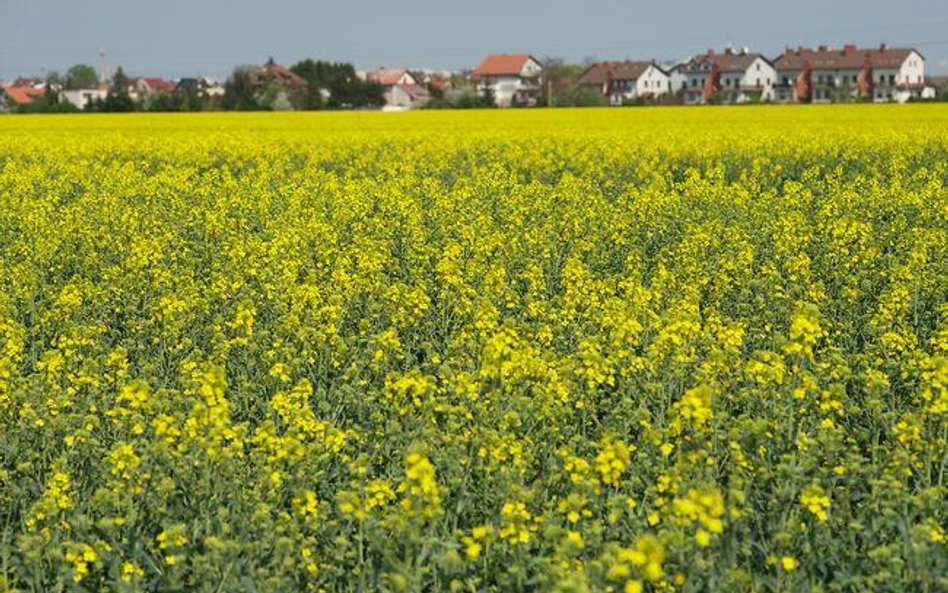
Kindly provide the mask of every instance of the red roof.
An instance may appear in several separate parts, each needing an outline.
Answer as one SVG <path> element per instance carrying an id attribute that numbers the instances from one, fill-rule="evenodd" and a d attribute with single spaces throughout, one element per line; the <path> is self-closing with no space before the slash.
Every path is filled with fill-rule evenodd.
<path id="1" fill-rule="evenodd" d="M 402 84 L 404 85 L 397 85 L 410 97 L 413 102 L 421 99 L 426 99 L 430 96 L 428 90 L 425 86 L 416 84 Z"/>
<path id="2" fill-rule="evenodd" d="M 766 60 L 762 54 L 738 50 L 726 49 L 722 54 L 710 50 L 704 54 L 697 55 L 687 62 L 682 69 L 682 73 L 699 73 L 712 70 L 716 66 L 720 72 L 744 72 L 759 58 Z"/>
<path id="3" fill-rule="evenodd" d="M 153 90 L 163 92 L 172 92 L 176 89 L 174 83 L 157 77 L 146 77 L 142 79 L 146 85 Z"/>
<path id="4" fill-rule="evenodd" d="M 857 48 L 853 45 L 847 45 L 840 49 L 831 49 L 825 46 L 814 49 L 801 47 L 795 50 L 789 49 L 774 61 L 775 67 L 779 70 L 797 70 L 802 68 L 808 60 L 814 69 L 845 69 L 858 70 L 863 68 L 868 62 L 875 68 L 899 68 L 914 50 L 907 48 L 890 48 L 884 45 L 870 49 L 863 49 Z"/>
<path id="5" fill-rule="evenodd" d="M 578 81 L 578 84 L 585 85 L 601 85 L 611 80 L 636 80 L 647 71 L 649 67 L 654 66 L 653 62 L 636 61 L 612 61 L 592 64 L 581 76 Z"/>
<path id="6" fill-rule="evenodd" d="M 531 60 L 536 61 L 533 57 L 528 54 L 497 54 L 487 56 L 477 69 L 473 72 L 474 77 L 483 76 L 514 75 L 521 74 L 527 62 Z"/>
<path id="7" fill-rule="evenodd" d="M 286 67 L 271 61 L 250 73 L 251 83 L 254 87 L 261 87 L 273 82 L 280 86 L 301 87 L 307 83 L 299 76 Z"/>
<path id="8" fill-rule="evenodd" d="M 392 86 L 400 84 L 401 80 L 407 71 L 403 69 L 379 69 L 370 73 L 366 76 L 370 82 L 385 86 Z"/>
<path id="9" fill-rule="evenodd" d="M 19 105 L 31 104 L 35 99 L 43 96 L 46 90 L 29 87 L 24 87 L 12 86 L 4 89 L 10 100 Z"/>

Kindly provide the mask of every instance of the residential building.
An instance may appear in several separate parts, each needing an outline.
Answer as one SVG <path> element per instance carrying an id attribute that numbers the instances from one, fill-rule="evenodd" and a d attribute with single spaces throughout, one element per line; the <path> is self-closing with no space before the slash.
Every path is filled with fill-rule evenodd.
<path id="1" fill-rule="evenodd" d="M 175 85 L 175 91 L 178 91 L 211 97 L 223 96 L 225 89 L 223 84 L 218 80 L 214 78 L 202 76 L 196 77 L 187 77 L 179 79 Z"/>
<path id="2" fill-rule="evenodd" d="M 250 81 L 255 91 L 259 91 L 271 84 L 283 87 L 294 88 L 303 88 L 306 84 L 304 79 L 294 73 L 288 68 L 277 63 L 271 58 L 268 62 L 261 67 L 255 69 L 250 72 Z"/>
<path id="3" fill-rule="evenodd" d="M 746 47 L 739 50 L 728 48 L 719 53 L 709 48 L 707 53 L 698 55 L 677 67 L 673 77 L 677 77 L 681 82 L 680 93 L 685 104 L 701 104 L 717 102 L 730 103 L 743 103 L 757 101 L 765 102 L 774 100 L 774 86 L 777 75 L 774 65 L 761 54 L 750 52 Z"/>
<path id="4" fill-rule="evenodd" d="M 98 88 L 72 90 L 65 90 L 60 93 L 60 100 L 73 104 L 80 109 L 84 109 L 91 104 L 97 101 L 104 101 L 108 95 L 109 90 L 107 85 L 102 85 Z"/>
<path id="5" fill-rule="evenodd" d="M 775 60 L 774 64 L 778 74 L 777 100 L 785 102 L 814 102 L 819 103 L 861 100 L 905 102 L 910 98 L 923 98 L 931 93 L 926 90 L 924 70 L 924 58 L 917 50 L 910 48 L 890 48 L 882 43 L 878 48 L 866 49 L 847 44 L 842 49 L 832 49 L 827 46 L 820 46 L 815 49 L 800 47 L 796 49 L 788 49 Z"/>
<path id="6" fill-rule="evenodd" d="M 407 70 L 401 69 L 378 69 L 365 75 L 367 81 L 382 86 L 386 110 L 402 110 L 416 108 L 424 105 L 429 99 L 429 93 L 427 87 L 414 75 Z"/>
<path id="7" fill-rule="evenodd" d="M 497 54 L 488 56 L 472 74 L 471 79 L 478 94 L 492 92 L 496 105 L 500 107 L 509 107 L 513 105 L 523 105 L 532 106 L 537 104 L 540 98 L 543 67 L 541 63 L 529 54 Z"/>
<path id="8" fill-rule="evenodd" d="M 613 106 L 641 99 L 654 99 L 671 92 L 671 83 L 669 74 L 653 62 L 643 61 L 611 61 L 592 64 L 583 72 L 578 81 L 578 85 L 597 89 Z"/>
<path id="9" fill-rule="evenodd" d="M 45 86 L 23 86 L 11 85 L 0 89 L 0 108 L 6 111 L 13 110 L 19 107 L 29 105 L 33 103 L 44 96 L 46 91 Z"/>
<path id="10" fill-rule="evenodd" d="M 136 91 L 139 96 L 146 96 L 158 94 L 168 94 L 173 93 L 176 87 L 176 83 L 157 77 L 143 77 L 135 80 L 135 87 Z"/>

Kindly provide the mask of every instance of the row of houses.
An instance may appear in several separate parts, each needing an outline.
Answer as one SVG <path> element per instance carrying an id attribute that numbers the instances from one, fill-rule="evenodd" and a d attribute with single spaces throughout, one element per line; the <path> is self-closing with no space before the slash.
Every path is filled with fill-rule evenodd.
<path id="1" fill-rule="evenodd" d="M 746 48 L 717 51 L 712 49 L 678 63 L 662 63 L 655 61 L 606 61 L 590 64 L 575 82 L 577 86 L 600 95 L 604 103 L 616 105 L 645 101 L 691 104 L 766 102 L 793 103 L 819 103 L 849 101 L 901 102 L 935 97 L 935 89 L 926 83 L 924 57 L 914 48 L 891 48 L 884 44 L 868 49 L 849 44 L 837 49 L 826 46 L 788 48 L 773 60 Z M 362 80 L 380 85 L 389 111 L 424 107 L 434 95 L 457 90 L 453 81 L 460 78 L 472 93 L 488 98 L 501 107 L 539 105 L 544 93 L 544 64 L 529 54 L 494 54 L 486 57 L 476 69 L 460 77 L 450 72 L 383 68 L 373 71 L 356 73 Z M 127 79 L 125 91 L 136 101 L 157 94 L 188 90 L 211 98 L 225 94 L 221 81 L 208 77 L 186 78 L 175 81 L 146 77 Z M 271 85 L 292 89 L 304 87 L 305 81 L 286 67 L 271 60 L 249 72 L 251 84 L 256 91 Z M 47 82 L 39 80 L 20 80 L 2 90 L 0 104 L 24 105 L 36 100 L 44 94 Z M 103 85 L 97 88 L 61 91 L 60 98 L 82 109 L 92 102 L 106 98 L 111 86 Z"/>
<path id="2" fill-rule="evenodd" d="M 914 48 L 891 48 L 883 44 L 873 48 L 858 48 L 852 44 L 835 50 L 827 46 L 788 48 L 774 60 L 744 48 L 738 50 L 729 48 L 719 52 L 712 49 L 680 63 L 669 65 L 651 61 L 608 61 L 592 63 L 579 77 L 578 86 L 597 90 L 609 104 L 618 105 L 643 100 L 665 100 L 687 104 L 766 102 L 797 103 L 820 103 L 862 100 L 881 102 L 934 98 L 935 89 L 926 84 L 923 56 Z M 490 56 L 473 72 L 472 80 L 479 90 L 490 88 L 499 106 L 534 104 L 542 89 L 543 65 L 528 54 Z"/>
<path id="3" fill-rule="evenodd" d="M 12 108 L 29 105 L 42 99 L 46 94 L 48 88 L 56 92 L 61 101 L 72 104 L 79 109 L 83 109 L 97 101 L 104 101 L 112 89 L 112 83 L 102 83 L 94 87 L 78 89 L 64 89 L 41 78 L 19 78 L 8 85 L 0 87 L 0 107 Z M 169 80 L 158 77 L 126 78 L 123 91 L 136 101 L 141 101 L 153 96 L 183 91 L 196 93 L 211 97 L 218 97 L 224 95 L 224 85 L 218 80 L 211 77 L 192 77 Z"/>

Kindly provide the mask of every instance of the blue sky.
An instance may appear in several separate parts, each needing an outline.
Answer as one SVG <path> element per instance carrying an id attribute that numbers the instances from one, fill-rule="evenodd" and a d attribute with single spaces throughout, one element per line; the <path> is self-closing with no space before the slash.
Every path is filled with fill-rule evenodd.
<path id="1" fill-rule="evenodd" d="M 588 58 L 674 60 L 711 47 L 748 46 L 773 58 L 786 46 L 854 43 L 916 46 L 927 58 L 927 71 L 948 74 L 948 0 L 715 0 L 569 0 L 147 0 L 0 0 L 0 79 L 52 70 L 62 71 L 75 62 L 97 64 L 99 47 L 106 51 L 108 66 L 122 65 L 129 74 L 174 77 L 201 74 L 224 76 L 237 64 L 260 63 L 270 55 L 287 64 L 305 57 L 350 61 L 360 68 L 395 66 L 443 68 L 475 67 L 486 52 L 523 52 L 578 61 Z"/>

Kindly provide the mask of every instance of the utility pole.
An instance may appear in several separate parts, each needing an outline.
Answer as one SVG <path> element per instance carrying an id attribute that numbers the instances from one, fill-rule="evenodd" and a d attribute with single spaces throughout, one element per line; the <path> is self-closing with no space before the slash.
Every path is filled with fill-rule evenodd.
<path id="1" fill-rule="evenodd" d="M 105 58 L 106 57 L 106 53 L 104 49 L 100 48 L 98 52 L 99 62 L 99 74 L 100 84 L 106 80 L 107 78 Z"/>

